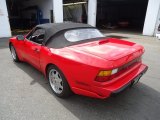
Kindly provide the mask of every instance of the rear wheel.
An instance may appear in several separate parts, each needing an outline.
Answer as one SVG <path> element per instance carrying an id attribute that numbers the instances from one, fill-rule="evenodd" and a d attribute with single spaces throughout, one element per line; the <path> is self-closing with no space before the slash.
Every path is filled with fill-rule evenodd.
<path id="1" fill-rule="evenodd" d="M 15 49 L 13 45 L 11 43 L 10 48 L 11 54 L 14 61 L 16 62 L 20 62 L 20 61 L 17 54 Z"/>
<path id="2" fill-rule="evenodd" d="M 56 96 L 63 98 L 69 97 L 71 94 L 72 93 L 69 86 L 67 81 L 64 75 L 56 66 L 52 65 L 51 64 L 48 68 L 47 72 L 47 76 L 49 81 L 50 86 Z"/>

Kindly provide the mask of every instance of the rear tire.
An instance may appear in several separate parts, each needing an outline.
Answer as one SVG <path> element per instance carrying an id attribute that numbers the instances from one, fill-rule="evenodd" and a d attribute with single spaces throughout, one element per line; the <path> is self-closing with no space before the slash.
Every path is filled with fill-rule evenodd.
<path id="1" fill-rule="evenodd" d="M 68 83 L 64 75 L 60 69 L 54 65 L 50 65 L 47 70 L 47 76 L 50 86 L 52 90 L 55 95 L 61 98 L 65 98 L 70 96 L 72 93 L 72 92 Z"/>
<path id="2" fill-rule="evenodd" d="M 20 61 L 18 57 L 17 53 L 13 45 L 11 43 L 10 48 L 11 53 L 13 60 L 13 61 L 17 62 L 21 62 Z"/>

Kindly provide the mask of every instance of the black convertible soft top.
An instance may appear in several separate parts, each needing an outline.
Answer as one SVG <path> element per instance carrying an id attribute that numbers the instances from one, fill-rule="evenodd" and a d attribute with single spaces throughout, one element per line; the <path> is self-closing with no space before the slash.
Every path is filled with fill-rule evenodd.
<path id="1" fill-rule="evenodd" d="M 92 26 L 87 24 L 77 23 L 49 23 L 45 24 L 41 24 L 36 26 L 35 29 L 39 29 L 40 28 L 45 30 L 45 33 L 44 38 L 42 44 L 42 45 L 46 46 L 50 48 L 63 48 L 69 46 L 83 43 L 93 41 L 100 40 L 100 38 L 95 38 L 91 39 L 83 40 L 84 41 L 71 42 L 66 39 L 64 35 L 66 31 L 74 29 L 81 29 L 94 28 L 96 28 Z M 105 38 L 103 37 L 102 37 L 101 38 Z"/>
<path id="2" fill-rule="evenodd" d="M 43 44 L 46 44 L 50 39 L 52 37 L 58 33 L 63 31 L 71 29 L 84 28 L 95 28 L 92 26 L 87 24 L 77 23 L 48 23 L 46 24 L 41 24 L 36 26 L 36 28 L 41 28 L 45 30 L 45 34 Z M 62 42 L 64 41 L 59 41 Z"/>

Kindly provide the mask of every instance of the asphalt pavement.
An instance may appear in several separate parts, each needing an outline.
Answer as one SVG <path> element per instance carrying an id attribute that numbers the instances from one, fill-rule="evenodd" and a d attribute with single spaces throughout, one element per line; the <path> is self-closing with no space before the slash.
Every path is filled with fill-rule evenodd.
<path id="1" fill-rule="evenodd" d="M 65 120 L 116 120 L 160 120 L 160 56 L 160 41 L 152 37 L 143 36 L 139 35 L 135 35 L 124 33 L 111 33 L 106 35 L 117 37 L 121 36 L 130 41 L 133 41 L 143 45 L 147 49 L 143 57 L 144 63 L 148 65 L 149 69 L 147 73 L 143 76 L 138 84 L 133 87 L 128 89 L 117 95 L 104 100 L 95 99 L 78 95 L 74 95 L 67 99 L 61 99 L 52 94 L 52 92 L 47 81 L 42 74 L 30 65 L 26 63 L 17 63 L 13 62 L 8 47 L 8 38 L 1 38 L 0 41 L 0 120 Z"/>

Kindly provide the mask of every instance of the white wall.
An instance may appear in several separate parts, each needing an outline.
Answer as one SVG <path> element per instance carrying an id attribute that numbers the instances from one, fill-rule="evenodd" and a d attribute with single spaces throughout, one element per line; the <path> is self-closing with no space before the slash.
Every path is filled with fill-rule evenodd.
<path id="1" fill-rule="evenodd" d="M 59 23 L 63 22 L 63 0 L 53 0 L 53 11 L 54 21 L 55 23 Z"/>
<path id="2" fill-rule="evenodd" d="M 24 8 L 31 6 L 37 5 L 40 9 L 42 12 L 44 20 L 45 19 L 50 19 L 50 10 L 53 10 L 53 7 L 52 0 L 30 0 L 26 1 L 23 1 Z"/>
<path id="3" fill-rule="evenodd" d="M 97 0 L 89 0 L 88 3 L 88 24 L 93 25 L 91 26 L 96 26 L 96 22 L 97 10 Z"/>
<path id="4" fill-rule="evenodd" d="M 160 7 L 159 9 L 158 15 L 157 19 L 154 32 L 154 37 L 156 34 L 157 32 L 159 35 L 160 31 L 158 31 L 158 29 L 160 22 Z"/>
<path id="5" fill-rule="evenodd" d="M 6 2 L 5 0 L 0 0 L 0 38 L 3 37 L 10 37 L 11 35 L 10 25 L 9 22 L 7 9 Z"/>
<path id="6" fill-rule="evenodd" d="M 153 36 L 154 34 L 155 29 L 158 16 L 158 12 L 160 7 L 160 0 L 149 0 L 148 4 L 148 8 L 147 9 L 145 21 L 143 31 L 143 35 L 146 35 Z"/>

